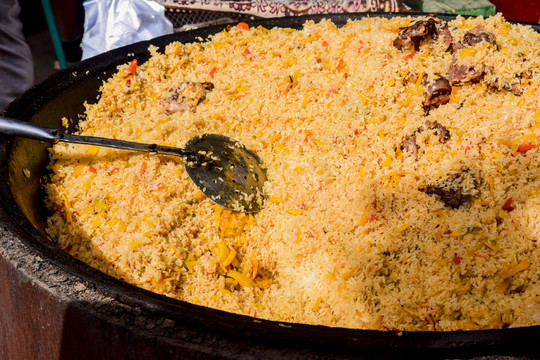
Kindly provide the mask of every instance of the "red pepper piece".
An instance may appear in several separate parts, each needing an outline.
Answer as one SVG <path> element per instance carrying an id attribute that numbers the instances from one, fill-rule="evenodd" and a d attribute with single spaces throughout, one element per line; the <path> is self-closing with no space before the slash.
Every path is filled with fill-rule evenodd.
<path id="1" fill-rule="evenodd" d="M 509 212 L 515 209 L 514 208 L 512 205 L 513 199 L 514 198 L 510 197 L 505 202 L 502 208 L 504 210 L 508 212 Z"/>
<path id="2" fill-rule="evenodd" d="M 530 143 L 526 143 L 528 144 L 523 144 L 519 146 L 518 147 L 517 151 L 520 152 L 525 152 L 532 149 L 536 147 L 537 145 Z"/>
<path id="3" fill-rule="evenodd" d="M 131 76 L 135 75 L 138 65 L 137 59 L 133 59 L 130 64 L 128 68 L 128 71 Z"/>
<path id="4" fill-rule="evenodd" d="M 243 22 L 239 22 L 237 25 L 238 28 L 244 30 L 249 30 L 250 28 L 250 27 L 247 23 Z"/>
<path id="5" fill-rule="evenodd" d="M 253 60 L 253 56 L 249 49 L 246 48 L 242 54 L 243 57 L 249 60 Z"/>

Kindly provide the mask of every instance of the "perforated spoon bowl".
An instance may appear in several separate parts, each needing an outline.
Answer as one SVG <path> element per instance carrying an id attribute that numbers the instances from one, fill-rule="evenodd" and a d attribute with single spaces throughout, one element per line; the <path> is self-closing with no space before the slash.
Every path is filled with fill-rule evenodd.
<path id="1" fill-rule="evenodd" d="M 182 157 L 186 171 L 193 182 L 210 200 L 224 207 L 237 211 L 250 212 L 258 212 L 263 208 L 264 202 L 263 186 L 267 178 L 265 168 L 260 159 L 257 155 L 238 142 L 226 136 L 214 134 L 206 134 L 195 136 L 187 142 L 184 148 L 179 148 L 154 144 L 148 144 L 98 137 L 77 135 L 65 133 L 53 128 L 49 128 L 4 117 L 0 117 L 0 134 L 21 137 L 53 143 L 62 142 L 101 146 L 120 149 L 147 152 L 153 154 L 171 155 Z"/>

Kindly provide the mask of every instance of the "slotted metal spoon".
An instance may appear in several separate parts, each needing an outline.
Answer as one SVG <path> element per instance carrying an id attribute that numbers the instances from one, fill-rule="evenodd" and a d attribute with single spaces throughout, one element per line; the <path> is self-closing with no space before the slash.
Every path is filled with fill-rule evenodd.
<path id="1" fill-rule="evenodd" d="M 157 154 L 178 156 L 182 157 L 186 171 L 193 182 L 210 200 L 226 208 L 238 211 L 249 212 L 258 212 L 263 208 L 264 202 L 263 186 L 267 178 L 265 168 L 259 157 L 253 152 L 238 142 L 226 136 L 214 134 L 205 134 L 196 136 L 189 140 L 183 148 L 179 148 L 154 144 L 148 144 L 90 136 L 84 136 L 64 133 L 56 129 L 28 123 L 0 116 L 0 133 L 3 134 L 54 143 L 62 142 L 92 145 Z"/>

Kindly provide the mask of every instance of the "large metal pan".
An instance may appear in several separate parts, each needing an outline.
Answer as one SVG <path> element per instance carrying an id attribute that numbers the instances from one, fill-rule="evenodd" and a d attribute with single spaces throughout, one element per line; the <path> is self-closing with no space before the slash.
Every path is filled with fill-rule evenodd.
<path id="1" fill-rule="evenodd" d="M 0 200 L 6 216 L 3 225 L 34 253 L 77 281 L 99 294 L 107 294 L 123 304 L 139 309 L 131 317 L 158 316 L 172 320 L 171 324 L 191 329 L 195 334 L 212 334 L 212 341 L 198 345 L 205 353 L 227 358 L 256 357 L 271 358 L 279 354 L 292 358 L 313 357 L 316 353 L 323 357 L 353 357 L 363 354 L 376 354 L 380 357 L 424 357 L 465 358 L 495 355 L 537 356 L 540 326 L 494 330 L 451 332 L 388 332 L 335 328 L 261 320 L 211 309 L 171 299 L 130 285 L 99 272 L 58 249 L 45 233 L 46 212 L 42 203 L 43 195 L 40 181 L 46 172 L 45 167 L 48 161 L 47 144 L 25 139 L 2 137 L 0 143 Z M 142 63 L 149 58 L 148 46 L 152 44 L 162 48 L 171 41 L 192 42 L 222 30 L 223 25 L 165 36 L 114 50 L 82 62 L 67 70 L 58 72 L 43 83 L 31 89 L 7 107 L 3 115 L 30 122 L 60 129 L 62 116 L 75 120 L 84 112 L 83 102 L 95 102 L 101 83 L 115 72 L 117 66 L 136 58 Z M 285 27 L 300 28 L 307 19 L 319 20 L 330 17 L 339 27 L 351 18 L 361 18 L 366 14 L 348 14 L 274 19 L 256 22 L 266 27 Z M 183 347 L 172 335 L 175 330 L 163 332 L 159 341 L 149 331 L 147 347 L 157 346 L 174 353 Z M 25 177 L 23 168 L 31 171 L 30 180 Z M 376 14 L 384 17 L 403 16 L 399 14 Z M 109 340 L 122 342 L 123 337 Z M 450 21 L 452 16 L 440 16 Z M 540 26 L 534 25 L 535 30 L 540 31 Z"/>

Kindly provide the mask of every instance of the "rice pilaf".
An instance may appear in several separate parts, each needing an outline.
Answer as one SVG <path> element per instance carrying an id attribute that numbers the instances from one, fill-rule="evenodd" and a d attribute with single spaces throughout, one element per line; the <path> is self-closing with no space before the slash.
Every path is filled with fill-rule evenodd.
<path id="1" fill-rule="evenodd" d="M 102 87 L 98 102 L 86 105 L 86 116 L 80 123 L 80 134 L 182 147 L 193 136 L 205 133 L 222 134 L 236 139 L 258 154 L 268 168 L 265 209 L 255 214 L 236 213 L 213 204 L 189 180 L 180 158 L 61 143 L 51 147 L 51 175 L 45 187 L 49 209 L 48 232 L 68 253 L 107 274 L 156 293 L 205 306 L 266 319 L 365 329 L 394 330 L 464 330 L 540 325 L 539 239 L 540 235 L 540 96 L 540 35 L 529 27 L 509 24 L 499 15 L 489 18 L 457 18 L 447 23 L 432 17 L 363 18 L 338 28 L 329 20 L 305 22 L 303 29 L 230 27 L 205 41 L 186 44 L 172 43 L 162 52 L 151 46 L 151 58 L 143 64 L 124 64 Z"/>

